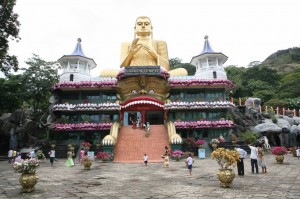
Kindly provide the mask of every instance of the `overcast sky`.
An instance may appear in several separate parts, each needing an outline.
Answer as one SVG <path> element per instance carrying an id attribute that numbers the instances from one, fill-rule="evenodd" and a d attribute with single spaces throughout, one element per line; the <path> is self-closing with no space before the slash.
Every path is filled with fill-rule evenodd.
<path id="1" fill-rule="evenodd" d="M 203 48 L 204 36 L 208 35 L 211 46 L 215 52 L 221 52 L 229 57 L 224 66 L 231 65 L 246 66 L 252 61 L 262 61 L 275 51 L 295 47 L 300 47 L 300 1 L 296 0 L 17 0 L 14 11 L 19 14 L 21 42 L 10 42 L 10 53 L 18 56 L 20 67 L 24 67 L 24 63 L 34 53 L 47 61 L 54 61 L 65 55 L 71 54 L 76 46 L 77 38 L 81 38 L 83 50 L 86 56 L 95 60 L 97 66 L 93 71 L 92 76 L 97 76 L 102 68 L 119 68 L 120 62 L 120 49 L 122 41 L 133 41 L 133 27 L 138 16 L 150 16 L 154 30 L 154 39 L 167 41 L 170 58 L 180 57 L 183 63 L 189 63 L 192 57 L 200 54 Z"/>

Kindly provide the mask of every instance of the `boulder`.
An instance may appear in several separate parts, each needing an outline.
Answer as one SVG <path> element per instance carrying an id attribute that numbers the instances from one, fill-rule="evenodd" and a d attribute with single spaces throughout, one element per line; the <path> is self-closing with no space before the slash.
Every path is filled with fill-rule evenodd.
<path id="1" fill-rule="evenodd" d="M 295 126 L 296 125 L 299 125 L 300 123 L 300 117 L 293 117 L 294 121 Z"/>
<path id="2" fill-rule="evenodd" d="M 253 128 L 253 131 L 256 133 L 271 132 L 277 133 L 281 133 L 282 131 L 282 129 L 275 124 L 270 122 L 266 122 L 266 123 L 259 124 Z"/>
<path id="3" fill-rule="evenodd" d="M 278 120 L 276 124 L 282 129 L 282 132 L 289 133 L 291 129 L 291 126 L 289 122 L 286 118 L 280 119 L 282 118 L 278 118 Z"/>
<path id="4" fill-rule="evenodd" d="M 295 121 L 294 118 L 286 116 L 283 116 L 283 120 L 285 120 L 291 125 L 293 125 Z"/>

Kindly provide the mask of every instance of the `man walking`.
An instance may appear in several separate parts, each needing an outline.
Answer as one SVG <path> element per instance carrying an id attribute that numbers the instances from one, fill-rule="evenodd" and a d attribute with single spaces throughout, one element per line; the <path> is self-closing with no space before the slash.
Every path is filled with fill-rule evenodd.
<path id="1" fill-rule="evenodd" d="M 237 163 L 238 175 L 240 176 L 244 176 L 244 164 L 243 159 L 246 157 L 247 153 L 244 149 L 240 148 L 240 146 L 236 146 L 238 147 L 236 148 L 240 155 L 240 159 Z"/>
<path id="2" fill-rule="evenodd" d="M 253 173 L 254 175 L 254 167 L 255 165 L 256 174 L 259 174 L 258 167 L 258 151 L 257 147 L 255 147 L 251 145 L 249 145 L 249 146 L 251 150 L 250 156 L 251 162 L 252 175 Z"/>

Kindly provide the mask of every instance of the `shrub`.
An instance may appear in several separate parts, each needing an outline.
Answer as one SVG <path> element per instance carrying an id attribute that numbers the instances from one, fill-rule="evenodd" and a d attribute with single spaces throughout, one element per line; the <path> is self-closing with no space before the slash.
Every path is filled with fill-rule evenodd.
<path id="1" fill-rule="evenodd" d="M 36 158 L 40 160 L 42 159 L 46 159 L 46 157 L 42 151 L 40 150 L 38 150 L 36 154 Z"/>
<path id="2" fill-rule="evenodd" d="M 183 144 L 187 145 L 188 146 L 195 146 L 195 142 L 196 142 L 195 138 L 191 137 L 189 137 L 183 140 Z"/>
<path id="3" fill-rule="evenodd" d="M 110 160 L 112 157 L 110 153 L 108 152 L 98 152 L 96 156 L 96 158 L 104 160 Z"/>
<path id="4" fill-rule="evenodd" d="M 245 144 L 250 144 L 256 142 L 257 138 L 256 133 L 255 135 L 252 131 L 248 130 L 241 135 L 242 139 L 247 143 Z"/>
<path id="5" fill-rule="evenodd" d="M 271 116 L 273 117 L 271 118 L 273 123 L 275 123 L 275 125 L 278 121 L 276 117 L 275 116 Z"/>
<path id="6" fill-rule="evenodd" d="M 171 149 L 170 153 L 171 151 L 171 156 L 175 158 L 181 158 L 183 154 L 184 153 L 180 150 L 176 150 L 172 151 Z"/>
<path id="7" fill-rule="evenodd" d="M 288 151 L 286 147 L 282 146 L 276 146 L 278 147 L 274 147 L 271 149 L 271 153 L 274 155 L 284 155 L 288 153 Z"/>
<path id="8" fill-rule="evenodd" d="M 206 144 L 206 141 L 201 139 L 198 139 L 195 143 L 195 145 L 202 145 Z"/>
<path id="9" fill-rule="evenodd" d="M 222 148 L 218 148 L 212 152 L 212 159 L 215 159 L 221 168 L 222 169 L 228 169 L 228 167 L 229 167 L 236 164 L 239 159 L 240 156 L 237 150 L 231 150 Z"/>

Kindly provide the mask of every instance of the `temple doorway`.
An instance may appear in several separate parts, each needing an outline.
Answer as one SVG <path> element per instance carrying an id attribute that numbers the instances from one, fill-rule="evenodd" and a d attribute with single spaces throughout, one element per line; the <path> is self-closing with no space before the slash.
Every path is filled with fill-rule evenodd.
<path id="1" fill-rule="evenodd" d="M 126 126 L 128 125 L 132 125 L 134 121 L 136 123 L 137 121 L 142 119 L 142 116 L 141 112 L 137 111 L 127 111 L 125 112 L 124 113 L 124 120 L 123 124 Z"/>
<path id="2" fill-rule="evenodd" d="M 145 120 L 150 123 L 150 125 L 164 124 L 163 111 L 147 111 L 146 114 Z"/>

